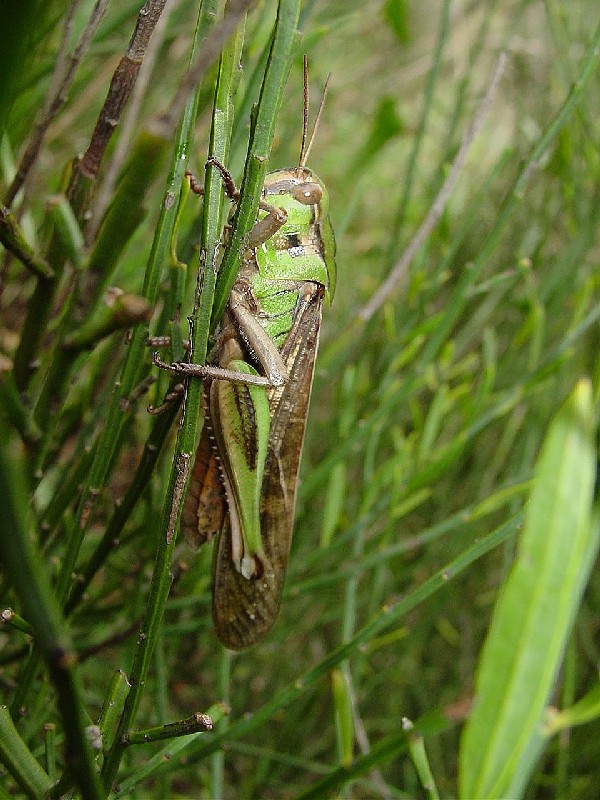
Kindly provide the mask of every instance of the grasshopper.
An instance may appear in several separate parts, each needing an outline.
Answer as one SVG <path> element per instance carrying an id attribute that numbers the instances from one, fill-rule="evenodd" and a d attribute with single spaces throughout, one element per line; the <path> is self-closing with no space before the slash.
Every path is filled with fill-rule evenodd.
<path id="1" fill-rule="evenodd" d="M 213 561 L 213 622 L 218 639 L 230 649 L 239 650 L 255 644 L 270 630 L 278 614 L 292 537 L 300 461 L 314 371 L 324 299 L 331 303 L 336 285 L 335 242 L 328 214 L 328 193 L 320 179 L 305 166 L 323 105 L 319 110 L 310 143 L 306 148 L 308 111 L 307 69 L 304 65 L 304 118 L 301 152 L 298 166 L 269 173 L 265 181 L 257 220 L 251 232 L 217 337 L 217 364 L 201 365 L 182 363 L 167 365 L 155 357 L 155 363 L 183 375 L 199 376 L 205 380 L 206 417 L 182 513 L 182 529 L 187 541 L 196 547 L 218 535 Z M 226 193 L 235 201 L 238 195 L 231 177 L 220 163 L 210 160 L 221 172 Z"/>

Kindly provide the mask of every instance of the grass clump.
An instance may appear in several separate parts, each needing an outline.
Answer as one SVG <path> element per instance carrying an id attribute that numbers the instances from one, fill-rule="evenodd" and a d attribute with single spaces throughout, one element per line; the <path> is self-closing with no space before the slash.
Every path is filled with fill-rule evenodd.
<path id="1" fill-rule="evenodd" d="M 599 776 L 595 749 L 598 586 L 594 572 L 598 527 L 593 505 L 600 301 L 598 278 L 598 12 L 594 3 L 429 3 L 418 9 L 402 2 L 257 4 L 183 1 L 166 5 L 125 3 L 102 14 L 102 4 L 37 4 L 36 13 L 0 22 L 8 44 L 0 91 L 2 126 L 0 463 L 3 620 L 2 780 L 8 791 L 34 797 L 76 790 L 86 797 L 122 796 L 294 797 L 595 796 Z M 308 53 L 313 97 L 332 71 L 331 87 L 309 165 L 327 185 L 338 246 L 336 303 L 325 311 L 304 455 L 295 532 L 281 616 L 265 642 L 235 657 L 218 646 L 210 622 L 210 547 L 194 554 L 173 535 L 199 428 L 200 382 L 190 382 L 183 424 L 177 429 L 175 405 L 156 419 L 145 412 L 169 389 L 169 376 L 155 375 L 147 335 L 171 335 L 174 358 L 182 358 L 191 313 L 194 361 L 209 352 L 211 307 L 226 301 L 229 281 L 206 269 L 198 292 L 197 274 L 220 251 L 225 207 L 219 174 L 208 171 L 203 201 L 187 198 L 186 168 L 201 176 L 208 154 L 217 155 L 243 187 L 233 241 L 252 225 L 265 170 L 297 164 L 302 120 L 302 55 Z M 231 280 L 240 250 L 234 247 L 221 264 Z"/>

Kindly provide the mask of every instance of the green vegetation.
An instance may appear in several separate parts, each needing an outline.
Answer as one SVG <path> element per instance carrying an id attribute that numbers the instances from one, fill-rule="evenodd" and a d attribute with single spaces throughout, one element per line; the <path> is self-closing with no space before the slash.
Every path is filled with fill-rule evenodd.
<path id="1" fill-rule="evenodd" d="M 0 796 L 59 797 L 75 789 L 82 796 L 248 798 L 597 797 L 599 579 L 594 570 L 600 528 L 594 502 L 599 361 L 600 13 L 596 2 L 407 2 L 170 2 L 149 2 L 132 41 L 141 2 L 114 3 L 94 25 L 95 2 L 7 2 L 0 12 L 0 243 L 0 499 L 1 609 Z M 209 152 L 228 166 L 242 190 L 229 240 L 239 244 L 253 223 L 265 171 L 298 163 L 302 118 L 302 54 L 308 53 L 313 116 L 329 71 L 332 82 L 309 164 L 327 186 L 339 250 L 336 301 L 325 312 L 303 460 L 296 525 L 282 609 L 273 632 L 258 646 L 233 656 L 213 636 L 210 607 L 210 546 L 195 553 L 175 536 L 187 466 L 201 427 L 201 382 L 190 380 L 181 426 L 176 404 L 154 417 L 145 408 L 162 404 L 171 376 L 154 368 L 147 336 L 172 336 L 172 359 L 182 359 L 189 338 L 194 361 L 203 361 L 239 263 L 239 245 L 225 252 L 218 275 L 208 268 L 197 293 L 198 270 L 221 259 L 226 202 L 217 170 L 209 171 L 203 199 L 190 195 L 186 168 L 203 181 Z"/>

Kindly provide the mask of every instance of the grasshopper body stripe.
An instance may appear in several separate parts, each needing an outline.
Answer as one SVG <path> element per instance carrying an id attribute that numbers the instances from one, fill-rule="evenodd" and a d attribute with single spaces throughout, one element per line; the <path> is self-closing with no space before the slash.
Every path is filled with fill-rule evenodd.
<path id="1" fill-rule="evenodd" d="M 223 475 L 235 545 L 232 550 L 235 567 L 249 580 L 259 576 L 264 570 L 264 554 L 260 523 L 260 499 L 269 438 L 270 416 L 268 401 L 264 389 L 256 386 L 217 380 L 212 383 L 210 391 L 210 411 L 216 443 L 224 471 Z M 243 361 L 235 360 L 229 366 L 240 372 L 254 373 L 254 369 Z"/>

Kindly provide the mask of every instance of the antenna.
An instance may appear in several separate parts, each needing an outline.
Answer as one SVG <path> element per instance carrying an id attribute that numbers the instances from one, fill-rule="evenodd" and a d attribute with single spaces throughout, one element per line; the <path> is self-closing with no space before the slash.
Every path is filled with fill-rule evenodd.
<path id="1" fill-rule="evenodd" d="M 307 55 L 304 53 L 303 62 L 303 118 L 302 135 L 301 148 L 299 162 L 299 166 L 304 166 L 307 154 L 306 149 L 306 143 L 308 130 L 309 112 L 309 98 L 308 75 L 308 62 Z"/>
<path id="2" fill-rule="evenodd" d="M 308 130 L 309 112 L 308 64 L 307 56 L 305 53 L 303 62 L 304 92 L 303 127 L 301 149 L 299 163 L 298 167 L 304 167 L 313 144 L 322 113 L 331 77 L 331 72 L 328 76 L 326 80 L 321 101 L 317 115 L 315 119 L 311 136 L 307 147 L 306 143 Z"/>

